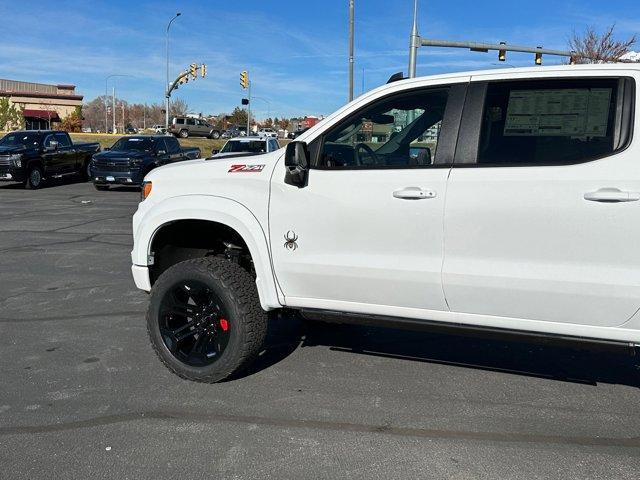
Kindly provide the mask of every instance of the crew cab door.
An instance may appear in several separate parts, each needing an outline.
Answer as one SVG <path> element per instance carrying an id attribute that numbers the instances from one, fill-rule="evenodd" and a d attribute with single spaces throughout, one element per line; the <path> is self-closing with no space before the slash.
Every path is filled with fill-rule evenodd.
<path id="1" fill-rule="evenodd" d="M 45 175 L 59 175 L 71 171 L 75 168 L 75 152 L 71 150 L 69 145 L 68 136 L 61 135 L 58 133 L 51 133 L 46 135 L 43 141 L 43 145 L 44 149 L 42 155 L 45 171 Z"/>
<path id="2" fill-rule="evenodd" d="M 175 137 L 167 137 L 163 139 L 166 143 L 166 159 L 163 163 L 171 163 L 183 160 L 187 157 L 183 153 L 180 145 L 178 141 Z"/>
<path id="3" fill-rule="evenodd" d="M 632 136 L 635 82 L 632 78 L 604 77 L 600 77 L 473 82 L 468 95 L 455 164 L 450 176 L 445 214 L 443 281 L 446 298 L 452 311 L 536 321 L 601 326 L 619 326 L 631 318 L 640 306 L 640 256 L 636 240 L 640 237 L 640 151 Z"/>
<path id="4" fill-rule="evenodd" d="M 443 245 L 443 216 L 447 182 L 466 86 L 462 84 L 400 91 L 366 103 L 328 125 L 326 130 L 308 143 L 312 161 L 306 185 L 301 188 L 287 183 L 282 158 L 272 176 L 269 233 L 275 274 L 288 306 L 328 309 L 420 318 L 429 310 L 446 310 L 441 281 Z"/>

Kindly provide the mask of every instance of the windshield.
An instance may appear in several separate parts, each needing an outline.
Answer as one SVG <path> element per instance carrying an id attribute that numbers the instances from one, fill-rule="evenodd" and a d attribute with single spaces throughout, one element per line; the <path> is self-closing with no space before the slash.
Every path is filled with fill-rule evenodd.
<path id="1" fill-rule="evenodd" d="M 13 133 L 5 135 L 0 141 L 0 146 L 21 146 L 30 147 L 38 145 L 39 133 L 29 133 L 21 132 L 19 133 Z"/>
<path id="2" fill-rule="evenodd" d="M 155 139 L 151 138 L 133 137 L 126 137 L 119 140 L 112 146 L 111 150 L 122 151 L 150 151 L 154 149 L 155 143 Z"/>
<path id="3" fill-rule="evenodd" d="M 227 142 L 223 148 L 220 153 L 228 153 L 232 152 L 236 153 L 241 152 L 260 153 L 264 153 L 266 150 L 266 142 L 259 140 L 233 140 Z"/>

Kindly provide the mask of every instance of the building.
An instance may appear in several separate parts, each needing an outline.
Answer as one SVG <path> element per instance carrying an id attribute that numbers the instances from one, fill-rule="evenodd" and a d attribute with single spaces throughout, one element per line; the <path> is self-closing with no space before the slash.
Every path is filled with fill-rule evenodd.
<path id="1" fill-rule="evenodd" d="M 49 129 L 53 122 L 59 122 L 64 118 L 73 113 L 77 107 L 82 105 L 83 96 L 76 94 L 74 85 L 55 85 L 0 79 L 0 97 L 8 97 L 10 103 L 22 109 L 25 120 L 25 128 L 30 129 Z"/>

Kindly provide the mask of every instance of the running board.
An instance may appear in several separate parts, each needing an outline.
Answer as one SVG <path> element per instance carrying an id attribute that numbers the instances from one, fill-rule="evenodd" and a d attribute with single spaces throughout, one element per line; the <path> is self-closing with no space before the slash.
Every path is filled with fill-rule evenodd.
<path id="1" fill-rule="evenodd" d="M 625 349 L 630 356 L 636 356 L 636 349 L 640 349 L 640 343 L 606 340 L 584 337 L 515 330 L 455 323 L 447 323 L 437 321 L 364 314 L 316 309 L 298 309 L 304 319 L 332 323 L 349 324 L 382 327 L 418 331 L 470 336 L 481 338 L 490 338 L 514 341 L 535 341 L 547 345 L 566 346 L 580 344 L 589 345 L 589 350 L 610 351 L 620 352 Z"/>

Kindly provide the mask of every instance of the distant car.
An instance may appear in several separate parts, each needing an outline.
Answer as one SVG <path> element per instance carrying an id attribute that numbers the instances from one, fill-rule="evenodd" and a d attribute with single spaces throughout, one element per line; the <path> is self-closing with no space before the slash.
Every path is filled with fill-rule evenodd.
<path id="1" fill-rule="evenodd" d="M 166 129 L 164 125 L 154 125 L 150 128 L 157 134 L 162 134 L 166 133 Z"/>
<path id="2" fill-rule="evenodd" d="M 239 137 L 228 140 L 221 150 L 212 149 L 212 158 L 222 158 L 231 156 L 246 155 L 254 155 L 271 152 L 279 149 L 280 145 L 276 139 L 264 137 L 251 136 L 249 137 Z"/>
<path id="3" fill-rule="evenodd" d="M 133 127 L 130 126 L 125 129 L 125 134 L 134 134 L 138 133 L 137 129 L 136 129 Z"/>
<path id="4" fill-rule="evenodd" d="M 263 128 L 258 131 L 257 135 L 260 137 L 268 137 L 277 138 L 277 132 L 270 128 Z"/>
<path id="5" fill-rule="evenodd" d="M 90 166 L 91 178 L 97 190 L 107 190 L 111 184 L 132 185 L 140 185 L 148 172 L 157 167 L 167 164 L 187 160 L 200 158 L 200 149 L 196 147 L 192 148 L 182 148 L 175 137 L 163 135 L 139 135 L 122 137 L 109 149 L 93 156 Z"/>
<path id="6" fill-rule="evenodd" d="M 288 138 L 290 139 L 294 139 L 296 138 L 310 129 L 308 128 L 304 128 L 304 129 L 289 133 Z"/>
<path id="7" fill-rule="evenodd" d="M 186 138 L 190 136 L 198 136 L 216 139 L 220 138 L 221 134 L 221 129 L 212 126 L 203 119 L 188 117 L 174 117 L 169 127 L 169 133 L 182 138 Z"/>
<path id="8" fill-rule="evenodd" d="M 226 138 L 230 139 L 235 137 L 246 136 L 246 128 L 242 129 L 236 126 L 232 126 L 225 130 L 221 136 L 222 138 Z"/>

